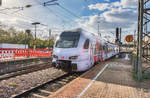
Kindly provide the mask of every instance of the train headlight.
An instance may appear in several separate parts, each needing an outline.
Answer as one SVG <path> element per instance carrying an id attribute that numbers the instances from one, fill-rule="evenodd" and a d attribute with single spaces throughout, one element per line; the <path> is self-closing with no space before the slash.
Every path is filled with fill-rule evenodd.
<path id="1" fill-rule="evenodd" d="M 74 60 L 78 59 L 78 56 L 73 56 L 69 57 L 70 60 Z"/>
<path id="2" fill-rule="evenodd" d="M 58 59 L 58 56 L 54 55 L 53 54 L 53 58 Z"/>

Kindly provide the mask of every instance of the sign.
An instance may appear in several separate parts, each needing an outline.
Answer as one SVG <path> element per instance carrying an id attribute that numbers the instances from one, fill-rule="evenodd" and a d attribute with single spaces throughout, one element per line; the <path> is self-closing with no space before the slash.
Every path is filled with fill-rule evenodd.
<path id="1" fill-rule="evenodd" d="M 36 40 L 34 40 L 33 44 L 36 45 Z"/>
<path id="2" fill-rule="evenodd" d="M 127 35 L 125 39 L 127 42 L 133 42 L 133 35 Z"/>

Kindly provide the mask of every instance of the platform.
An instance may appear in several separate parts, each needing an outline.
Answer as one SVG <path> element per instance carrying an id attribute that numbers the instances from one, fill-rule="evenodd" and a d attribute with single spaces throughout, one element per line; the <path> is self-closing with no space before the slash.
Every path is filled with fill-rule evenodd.
<path id="1" fill-rule="evenodd" d="M 49 98 L 150 98 L 150 81 L 139 83 L 132 79 L 132 67 L 129 62 L 128 60 L 122 59 L 114 59 L 107 61 L 103 64 L 99 64 L 95 67 L 90 70 L 80 77 L 76 79 L 67 85 L 60 89 L 56 92 L 52 94 Z M 102 74 L 102 72 L 101 72 L 105 67 L 105 69 Z"/>
<path id="2" fill-rule="evenodd" d="M 14 62 L 23 61 L 27 60 L 31 60 L 45 58 L 52 58 L 50 57 L 29 57 L 31 58 L 23 57 L 15 57 L 17 58 L 12 58 L 0 59 L 0 64 Z"/>

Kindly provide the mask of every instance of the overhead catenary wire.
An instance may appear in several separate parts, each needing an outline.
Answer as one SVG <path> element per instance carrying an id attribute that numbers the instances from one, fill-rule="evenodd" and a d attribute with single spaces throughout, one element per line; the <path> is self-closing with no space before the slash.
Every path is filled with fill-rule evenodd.
<path id="1" fill-rule="evenodd" d="M 61 19 L 63 23 L 65 21 L 70 22 L 68 23 L 75 21 L 70 18 L 71 17 L 66 18 L 65 16 L 60 15 L 59 16 L 57 12 L 57 15 L 55 10 L 55 12 L 48 7 L 47 6 L 43 6 L 43 3 L 39 2 L 39 0 L 33 0 L 36 2 L 42 6 L 42 7 L 46 8 L 49 12 L 54 13 L 51 15 L 54 15 L 60 19 Z M 70 19 L 72 21 L 67 20 Z M 70 26 L 69 23 L 68 25 Z M 60 14 L 60 13 L 59 12 L 59 14 Z M 63 19 L 63 17 L 64 17 L 64 18 Z"/>
<path id="2" fill-rule="evenodd" d="M 13 7 L 13 9 L 17 9 L 16 11 L 10 12 L 11 10 L 11 8 L 4 8 L 2 11 L 5 9 L 6 11 L 10 11 L 8 12 L 0 12 L 0 13 L 5 15 L 10 16 L 16 17 L 16 15 L 20 18 L 20 17 L 25 19 L 26 20 L 27 20 L 31 22 L 36 22 L 34 21 L 38 19 L 33 18 L 29 16 L 24 15 L 20 13 L 17 13 L 21 10 L 22 10 L 24 9 L 19 9 L 17 8 L 21 8 L 19 7 Z M 31 28 L 31 27 L 31 23 L 29 23 L 30 25 L 22 24 L 20 24 L 26 27 L 24 28 Z M 49 26 L 42 23 L 40 25 L 48 27 Z M 16 27 L 18 25 L 18 27 L 21 25 L 16 24 L 15 23 Z M 11 24 L 10 27 L 12 25 L 13 26 L 15 25 Z M 12 13 L 13 13 L 13 14 L 12 15 Z M 20 16 L 18 16 L 18 15 L 19 15 Z M 31 20 L 29 20 L 29 19 L 30 19 Z M 21 26 L 21 28 L 22 28 L 22 27 Z M 44 31 L 44 30 L 43 29 L 43 31 Z"/>
<path id="3" fill-rule="evenodd" d="M 75 21 L 71 19 L 70 17 L 68 17 L 66 18 L 66 16 L 63 16 L 63 17 L 61 15 L 56 14 L 56 12 L 58 13 L 57 11 L 54 12 L 52 9 L 50 9 L 49 7 L 43 5 L 43 3 L 41 4 L 41 2 L 39 2 L 39 0 L 34 0 L 37 2 L 42 6 L 47 9 L 49 12 L 52 12 L 56 17 L 59 17 L 62 20 L 64 21 L 72 22 L 68 20 L 69 19 L 73 21 Z M 63 18 L 63 17 L 65 17 Z M 59 13 L 60 14 L 60 13 Z M 64 19 L 65 18 L 65 19 Z"/>
<path id="4" fill-rule="evenodd" d="M 69 13 L 75 17 L 80 18 L 80 17 L 75 14 L 71 11 L 64 7 L 58 3 L 57 4 L 57 5 Z"/>
<path id="5" fill-rule="evenodd" d="M 14 15 L 17 16 L 15 15 L 16 13 L 13 14 L 9 13 L 0 12 L 2 14 L 4 14 L 10 16 L 10 15 L 14 17 Z M 34 28 L 32 27 L 31 27 L 31 23 L 29 23 L 30 25 L 24 24 L 20 24 L 23 25 L 26 27 L 24 28 Z M 16 25 L 20 26 L 21 25 L 15 24 Z M 24 19 L 26 20 L 25 17 Z M 32 20 L 27 20 L 30 21 Z M 40 24 L 43 25 L 45 24 Z M 23 18 L 22 16 L 21 18 Z M 13 26 L 13 25 L 12 24 L 12 26 Z"/>

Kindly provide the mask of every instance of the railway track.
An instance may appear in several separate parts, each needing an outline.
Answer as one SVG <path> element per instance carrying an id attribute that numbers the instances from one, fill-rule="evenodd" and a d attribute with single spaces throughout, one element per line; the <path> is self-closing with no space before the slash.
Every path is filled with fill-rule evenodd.
<path id="1" fill-rule="evenodd" d="M 0 69 L 0 75 L 3 75 L 14 71 L 18 70 L 27 69 L 25 68 L 31 66 L 35 67 L 32 65 L 37 65 L 41 63 L 45 63 L 51 61 L 51 58 L 40 58 L 36 59 L 29 59 L 29 61 L 27 60 L 22 60 L 22 62 L 20 63 L 10 63 L 5 65 L 4 63 L 4 65 L 0 65 L 1 66 Z"/>
<path id="2" fill-rule="evenodd" d="M 58 77 L 54 77 L 49 81 L 39 85 L 26 91 L 24 91 L 21 93 L 17 95 L 14 95 L 10 98 L 45 98 L 57 91 L 57 90 L 73 80 L 78 77 L 82 74 L 84 73 L 65 73 L 63 74 Z"/>
<path id="3" fill-rule="evenodd" d="M 35 62 L 41 60 L 41 61 L 50 60 L 51 60 L 51 57 L 45 57 L 47 58 L 42 57 L 44 58 L 40 57 L 42 58 L 30 58 L 17 60 L 13 59 L 15 60 L 6 61 L 0 62 L 0 66 L 5 65 L 12 65 L 21 64 Z"/>
<path id="4" fill-rule="evenodd" d="M 10 78 L 21 75 L 26 74 L 37 71 L 47 69 L 45 68 L 50 68 L 51 66 L 50 67 L 51 63 L 50 62 L 46 62 L 46 63 L 35 64 L 30 66 L 23 67 L 9 72 L 1 74 L 0 76 L 0 80 L 2 80 Z"/>

